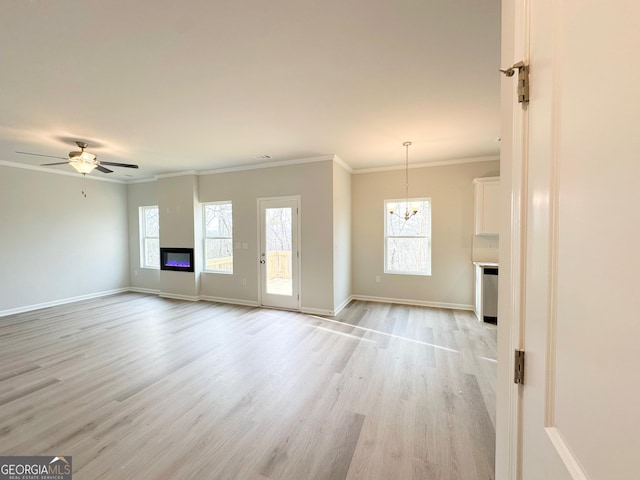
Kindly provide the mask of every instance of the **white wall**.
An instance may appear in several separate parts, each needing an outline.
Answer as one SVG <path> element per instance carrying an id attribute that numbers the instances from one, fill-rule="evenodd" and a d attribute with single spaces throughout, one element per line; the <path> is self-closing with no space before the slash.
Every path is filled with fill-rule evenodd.
<path id="1" fill-rule="evenodd" d="M 486 236 L 474 235 L 473 242 L 473 250 L 472 255 L 473 261 L 484 262 L 498 262 L 499 258 L 499 236 L 497 235 Z"/>
<path id="2" fill-rule="evenodd" d="M 358 297 L 369 297 L 409 301 L 416 303 L 473 308 L 473 278 L 472 251 L 474 220 L 474 177 L 499 176 L 499 161 L 495 161 L 410 169 L 410 197 L 431 197 L 432 205 L 432 276 L 419 276 L 384 274 L 384 200 L 404 197 L 404 170 L 400 170 L 355 174 L 352 179 L 353 294 Z M 376 275 L 381 277 L 380 283 L 376 283 Z"/>
<path id="3" fill-rule="evenodd" d="M 433 204 L 433 275 L 429 277 L 387 275 L 383 274 L 383 199 L 403 196 L 403 170 L 351 175 L 331 159 L 312 163 L 192 177 L 192 194 L 201 202 L 232 200 L 234 211 L 234 243 L 248 243 L 249 249 L 234 251 L 234 275 L 202 273 L 200 286 L 195 288 L 200 295 L 254 303 L 258 302 L 258 246 L 257 197 L 301 195 L 302 310 L 328 313 L 340 307 L 352 295 L 430 303 L 471 306 L 473 302 L 473 270 L 471 264 L 473 221 L 473 178 L 500 174 L 498 161 L 438 167 L 411 169 L 411 196 L 431 196 Z M 146 205 L 158 205 L 163 194 L 169 203 L 174 202 L 168 189 L 161 195 L 157 181 L 126 185 L 87 179 L 88 198 L 81 198 L 81 178 L 0 166 L 0 279 L 7 287 L 0 291 L 0 312 L 128 287 L 152 291 L 160 290 L 160 270 L 140 269 L 138 207 Z M 195 198 L 189 216 L 190 233 L 197 251 L 203 247 L 197 231 L 200 212 Z M 382 282 L 375 283 L 375 275 L 381 275 Z M 177 233 L 169 231 L 167 239 Z"/>
<path id="4" fill-rule="evenodd" d="M 144 206 L 151 206 L 158 205 L 158 185 L 156 181 L 142 183 L 132 184 L 127 185 L 128 199 L 129 250 L 129 255 L 130 261 L 129 270 L 130 286 L 134 289 L 142 291 L 150 291 L 155 292 L 159 291 L 160 285 L 160 269 L 141 268 L 140 249 L 139 207 Z"/>
<path id="5" fill-rule="evenodd" d="M 333 170 L 333 224 L 334 246 L 334 311 L 340 310 L 351 297 L 351 202 L 351 174 L 334 161 Z"/>
<path id="6" fill-rule="evenodd" d="M 182 175 L 158 179 L 158 196 L 160 231 L 160 248 L 194 248 L 197 253 L 194 256 L 194 262 L 201 259 L 202 244 L 196 245 L 196 238 L 202 238 L 195 232 L 196 224 L 201 225 L 200 220 L 196 221 L 196 215 L 200 210 L 198 203 L 198 177 L 194 175 Z M 160 291 L 161 295 L 190 299 L 197 299 L 199 295 L 200 271 L 203 266 L 195 264 L 194 272 L 184 272 L 165 270 L 160 270 Z"/>
<path id="7" fill-rule="evenodd" d="M 202 273 L 200 292 L 201 296 L 230 299 L 241 302 L 254 303 L 258 301 L 258 222 L 257 199 L 263 197 L 300 195 L 301 261 L 301 306 L 303 310 L 331 312 L 334 306 L 333 267 L 333 195 L 332 191 L 333 159 L 312 163 L 199 176 L 199 197 L 201 202 L 232 200 L 234 223 L 233 227 L 234 243 L 248 243 L 248 249 L 234 250 L 234 271 L 233 275 L 225 274 Z"/>
<path id="8" fill-rule="evenodd" d="M 87 198 L 81 196 L 82 178 L 0 165 L 0 285 L 0 314 L 29 309 L 48 304 L 61 303 L 69 299 L 127 288 L 129 283 L 128 264 L 127 191 L 125 185 L 86 178 Z"/>
<path id="9" fill-rule="evenodd" d="M 185 272 L 162 272 L 140 268 L 138 208 L 145 205 L 160 205 L 166 208 L 161 214 L 161 246 L 189 246 L 193 241 L 196 251 L 196 262 L 202 262 L 201 213 L 198 202 L 190 208 L 185 192 L 197 192 L 197 198 L 201 203 L 229 200 L 233 202 L 234 224 L 234 244 L 248 244 L 248 249 L 234 249 L 234 274 L 195 273 L 200 282 L 197 295 L 208 298 L 216 298 L 239 303 L 258 304 L 258 224 L 257 199 L 262 197 L 296 195 L 301 196 L 301 243 L 302 309 L 329 312 L 334 311 L 333 248 L 333 160 L 304 164 L 199 176 L 193 189 L 190 183 L 194 177 L 170 177 L 151 182 L 128 185 L 129 197 L 128 208 L 130 232 L 129 238 L 131 260 L 130 275 L 131 287 L 142 290 L 160 291 L 161 275 L 176 273 L 169 279 L 186 284 L 187 291 L 173 292 L 191 296 L 193 283 L 190 279 L 184 282 Z M 341 205 L 347 203 L 340 214 L 338 242 L 341 255 L 338 291 L 342 302 L 349 294 L 350 269 L 349 252 L 350 180 L 347 172 L 338 167 L 343 172 L 336 174 L 341 184 L 337 200 Z M 185 190 L 181 182 L 189 182 L 189 188 Z M 174 210 L 167 214 L 167 205 Z"/>

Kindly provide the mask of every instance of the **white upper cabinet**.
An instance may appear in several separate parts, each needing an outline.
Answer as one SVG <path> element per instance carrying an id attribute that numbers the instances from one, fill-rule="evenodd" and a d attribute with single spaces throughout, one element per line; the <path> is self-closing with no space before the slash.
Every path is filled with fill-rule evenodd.
<path id="1" fill-rule="evenodd" d="M 499 231 L 499 203 L 500 177 L 487 177 L 485 178 L 478 178 L 473 180 L 475 187 L 475 222 L 474 233 L 477 235 L 498 235 Z"/>

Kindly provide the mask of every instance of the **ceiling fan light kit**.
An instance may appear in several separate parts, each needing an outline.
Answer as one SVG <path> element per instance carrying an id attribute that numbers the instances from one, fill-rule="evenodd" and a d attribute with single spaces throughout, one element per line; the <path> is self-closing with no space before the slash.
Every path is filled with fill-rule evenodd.
<path id="1" fill-rule="evenodd" d="M 69 157 L 71 161 L 75 160 L 89 162 L 93 162 L 97 159 L 96 155 L 90 153 L 85 151 L 79 151 L 74 152 L 69 152 Z"/>
<path id="2" fill-rule="evenodd" d="M 80 173 L 84 175 L 91 172 L 95 168 L 98 166 L 95 160 L 96 156 L 87 152 L 82 152 L 80 155 L 73 157 L 70 156 L 69 164 L 73 167 Z M 70 152 L 73 153 L 81 153 L 79 152 Z"/>

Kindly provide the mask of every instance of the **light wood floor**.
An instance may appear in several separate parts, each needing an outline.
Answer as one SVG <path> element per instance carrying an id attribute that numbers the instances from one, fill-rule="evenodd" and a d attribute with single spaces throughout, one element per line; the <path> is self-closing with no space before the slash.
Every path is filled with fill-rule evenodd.
<path id="1" fill-rule="evenodd" d="M 200 302 L 192 303 L 128 293 L 0 318 L 0 455 L 71 455 L 75 479 L 367 479 L 462 479 L 477 480 L 494 479 L 496 327 L 478 322 L 471 312 L 359 302 L 354 302 L 333 320 L 290 312 Z"/>

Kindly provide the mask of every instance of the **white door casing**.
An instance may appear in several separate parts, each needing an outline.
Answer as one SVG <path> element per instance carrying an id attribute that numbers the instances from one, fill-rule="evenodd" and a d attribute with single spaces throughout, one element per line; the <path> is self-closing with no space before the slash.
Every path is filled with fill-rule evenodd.
<path id="1" fill-rule="evenodd" d="M 515 91 L 503 83 L 503 92 L 511 90 L 503 108 L 503 151 L 501 172 L 505 205 L 503 219 L 508 216 L 511 226 L 500 233 L 510 239 L 506 249 L 501 240 L 500 318 L 508 323 L 499 327 L 499 411 L 496 479 L 566 479 L 621 480 L 637 476 L 636 457 L 640 449 L 640 387 L 635 380 L 634 358 L 640 333 L 640 280 L 640 255 L 636 252 L 640 241 L 639 189 L 636 184 L 640 174 L 640 94 L 640 67 L 632 60 L 640 43 L 640 4 L 549 0 L 504 0 L 503 21 L 503 68 L 523 59 L 531 68 L 531 101 L 525 111 L 515 101 Z M 507 385 L 514 347 L 526 350 L 525 386 Z M 508 434 L 509 442 L 500 441 L 501 434 Z"/>

